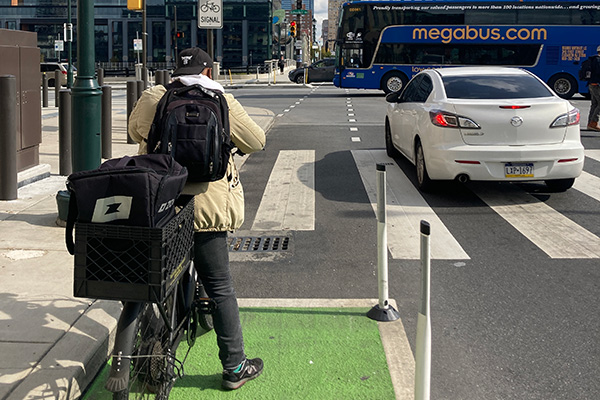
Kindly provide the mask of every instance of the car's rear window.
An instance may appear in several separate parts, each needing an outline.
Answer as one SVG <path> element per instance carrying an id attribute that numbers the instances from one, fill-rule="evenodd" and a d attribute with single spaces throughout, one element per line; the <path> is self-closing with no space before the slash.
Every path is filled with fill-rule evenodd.
<path id="1" fill-rule="evenodd" d="M 507 99 L 530 98 L 549 97 L 553 95 L 543 84 L 533 77 L 526 75 L 478 75 L 476 76 L 447 76 L 442 78 L 447 96 L 448 98 L 469 99 Z"/>

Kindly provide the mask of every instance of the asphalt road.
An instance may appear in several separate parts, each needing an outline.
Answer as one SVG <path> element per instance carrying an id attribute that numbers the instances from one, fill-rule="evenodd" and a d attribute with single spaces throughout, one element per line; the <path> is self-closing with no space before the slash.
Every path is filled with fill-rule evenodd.
<path id="1" fill-rule="evenodd" d="M 600 198 L 594 196 L 600 186 L 600 133 L 581 131 L 587 154 L 585 168 L 587 188 L 577 186 L 564 193 L 548 193 L 543 183 L 518 184 L 447 183 L 431 194 L 415 194 L 415 169 L 403 159 L 389 160 L 387 176 L 394 181 L 393 193 L 409 215 L 417 205 L 438 222 L 432 226 L 432 248 L 438 232 L 445 231 L 452 244 L 438 245 L 440 254 L 453 247 L 463 251 L 432 259 L 431 295 L 432 335 L 432 399 L 597 399 L 600 392 L 600 319 L 597 310 L 600 306 L 600 245 Z M 312 87 L 232 89 L 232 93 L 244 105 L 271 109 L 277 116 L 265 150 L 250 157 L 241 170 L 246 196 L 246 222 L 237 236 L 289 238 L 287 250 L 232 254 L 232 268 L 239 297 L 298 298 L 377 298 L 377 226 L 368 188 L 375 177 L 358 164 L 365 157 L 380 157 L 384 147 L 383 124 L 386 105 L 382 92 L 338 89 L 332 86 L 316 84 Z M 401 236 L 419 226 L 404 225 L 403 215 L 387 230 L 401 237 L 391 241 L 389 264 L 389 293 L 395 300 L 414 352 L 419 291 L 420 261 L 407 255 L 406 245 L 417 249 L 418 243 Z M 590 102 L 580 99 L 573 101 L 586 120 Z"/>

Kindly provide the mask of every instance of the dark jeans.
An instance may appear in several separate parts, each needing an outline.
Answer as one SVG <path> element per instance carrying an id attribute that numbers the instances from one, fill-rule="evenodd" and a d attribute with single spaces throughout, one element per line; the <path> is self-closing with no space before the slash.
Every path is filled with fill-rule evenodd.
<path id="1" fill-rule="evenodd" d="M 245 358 L 244 346 L 238 306 L 229 267 L 229 255 L 227 243 L 227 232 L 195 232 L 194 237 L 194 261 L 196 269 L 207 293 L 218 305 L 213 315 L 214 329 L 216 333 L 219 350 L 219 357 L 224 369 L 236 368 Z"/>
<path id="2" fill-rule="evenodd" d="M 590 122 L 598 122 L 600 113 L 600 86 L 596 85 L 590 85 L 589 90 L 591 98 L 591 102 L 590 113 L 588 119 L 588 126 Z"/>

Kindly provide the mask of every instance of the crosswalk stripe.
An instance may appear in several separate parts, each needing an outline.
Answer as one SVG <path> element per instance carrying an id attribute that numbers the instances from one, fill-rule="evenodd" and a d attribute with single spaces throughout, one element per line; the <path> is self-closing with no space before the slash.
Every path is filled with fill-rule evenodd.
<path id="1" fill-rule="evenodd" d="M 386 202 L 388 242 L 388 247 L 394 259 L 420 259 L 420 235 L 419 228 L 421 220 L 425 220 L 431 224 L 431 259 L 466 259 L 470 258 L 451 234 L 439 218 L 400 169 L 396 168 L 387 168 L 386 175 Z M 375 167 L 377 163 L 394 163 L 383 150 L 353 150 L 352 154 L 354 158 L 373 209 L 376 211 L 377 196 L 376 189 L 376 171 Z"/>
<path id="2" fill-rule="evenodd" d="M 252 230 L 262 231 L 279 230 L 314 230 L 315 224 L 315 176 L 314 172 L 315 150 L 281 150 L 272 171 L 257 212 L 253 225 Z"/>
<path id="3" fill-rule="evenodd" d="M 496 189 L 490 186 L 478 186 L 473 189 L 475 193 L 497 213 L 522 234 L 552 258 L 600 258 L 600 238 L 574 222 L 544 203 L 514 185 L 508 185 L 502 186 L 502 190 Z"/>
<path id="4" fill-rule="evenodd" d="M 598 161 L 600 161 L 600 149 L 591 149 L 589 150 L 585 150 L 585 156 L 594 159 Z"/>
<path id="5" fill-rule="evenodd" d="M 600 178 L 586 172 L 582 171 L 581 175 L 576 179 L 573 188 L 599 201 L 600 201 Z"/>

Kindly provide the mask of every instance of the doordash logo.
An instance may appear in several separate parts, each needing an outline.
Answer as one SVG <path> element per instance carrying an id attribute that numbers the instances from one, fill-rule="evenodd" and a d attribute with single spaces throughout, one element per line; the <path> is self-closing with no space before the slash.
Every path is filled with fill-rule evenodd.
<path id="1" fill-rule="evenodd" d="M 453 41 L 502 41 L 506 40 L 511 41 L 547 41 L 547 32 L 545 28 L 517 27 L 477 27 L 465 26 L 463 27 L 425 28 L 414 28 L 412 34 L 412 40 L 441 40 L 442 43 L 449 43 Z"/>

